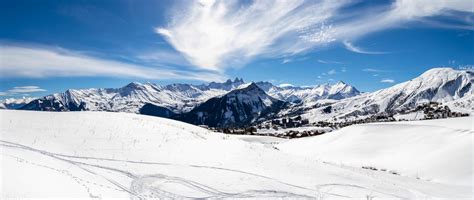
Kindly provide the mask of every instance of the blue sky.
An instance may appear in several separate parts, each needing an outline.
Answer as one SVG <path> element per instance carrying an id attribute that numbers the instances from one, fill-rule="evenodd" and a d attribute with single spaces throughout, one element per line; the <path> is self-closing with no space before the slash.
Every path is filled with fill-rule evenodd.
<path id="1" fill-rule="evenodd" d="M 203 0 L 199 1 L 147 0 L 56 1 L 16 0 L 17 1 L 0 1 L 0 98 L 28 96 L 41 96 L 71 88 L 110 87 L 120 87 L 132 81 L 166 84 L 175 82 L 196 83 L 224 80 L 228 78 L 241 77 L 247 81 L 272 81 L 275 85 L 288 84 L 307 86 L 342 80 L 364 91 L 372 91 L 390 86 L 413 78 L 430 68 L 439 66 L 470 67 L 474 64 L 474 21 L 473 6 L 471 0 L 434 1 L 412 0 L 382 1 L 331 0 L 311 1 L 276 1 L 256 0 L 235 1 Z"/>

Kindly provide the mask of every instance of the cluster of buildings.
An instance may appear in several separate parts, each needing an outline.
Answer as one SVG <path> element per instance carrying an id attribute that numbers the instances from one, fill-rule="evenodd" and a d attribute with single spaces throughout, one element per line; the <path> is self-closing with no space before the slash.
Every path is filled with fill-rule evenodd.
<path id="1" fill-rule="evenodd" d="M 275 119 L 263 122 L 264 123 L 242 128 L 217 128 L 211 129 L 215 131 L 229 134 L 250 135 L 261 135 L 274 136 L 284 138 L 296 138 L 319 135 L 323 134 L 332 130 L 341 128 L 352 125 L 376 122 L 387 122 L 405 120 L 403 119 L 395 119 L 393 114 L 381 113 L 366 118 L 353 120 L 341 121 L 320 121 L 310 124 L 308 119 L 304 119 L 300 116 Z M 451 111 L 448 106 L 443 106 L 441 103 L 433 102 L 423 104 L 419 105 L 415 108 L 398 111 L 397 114 L 408 114 L 418 112 L 424 115 L 420 120 L 438 119 L 445 118 L 469 116 L 469 114 Z M 317 127 L 325 127 L 329 129 L 317 129 L 296 130 L 290 128 L 295 128 L 309 126 L 309 125 Z M 258 129 L 274 130 L 266 133 L 257 133 Z M 283 129 L 290 129 L 286 131 Z"/>

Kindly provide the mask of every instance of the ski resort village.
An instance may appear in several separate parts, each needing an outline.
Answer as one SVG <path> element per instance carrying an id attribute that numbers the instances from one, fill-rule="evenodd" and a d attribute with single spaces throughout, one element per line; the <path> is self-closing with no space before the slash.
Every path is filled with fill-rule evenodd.
<path id="1" fill-rule="evenodd" d="M 474 193 L 474 2 L 470 0 L 179 0 L 68 0 L 2 0 L 0 4 L 0 182 L 0 200 L 35 199 L 121 199 L 140 200 L 163 199 L 219 199 L 410 200 L 473 200 Z"/>

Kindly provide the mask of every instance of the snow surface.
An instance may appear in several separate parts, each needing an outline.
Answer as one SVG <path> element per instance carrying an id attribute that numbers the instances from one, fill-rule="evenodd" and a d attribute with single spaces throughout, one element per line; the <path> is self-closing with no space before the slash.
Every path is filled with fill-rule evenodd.
<path id="1" fill-rule="evenodd" d="M 257 134 L 271 134 L 269 135 L 276 134 L 280 134 L 291 131 L 297 131 L 301 132 L 306 131 L 316 131 L 314 130 L 330 131 L 333 129 L 329 127 L 307 126 L 303 126 L 305 127 L 284 128 L 279 128 L 278 130 L 272 129 L 274 128 L 266 129 L 257 129 L 256 135 Z"/>
<path id="2" fill-rule="evenodd" d="M 325 135 L 302 139 L 273 141 L 280 144 L 274 146 L 268 137 L 262 137 L 265 142 L 238 136 L 226 135 L 209 131 L 199 127 L 167 119 L 124 113 L 86 112 L 42 112 L 3 110 L 0 114 L 1 193 L 0 198 L 100 198 L 142 199 L 165 198 L 298 198 L 325 199 L 357 198 L 362 199 L 472 199 L 472 182 L 467 181 L 472 175 L 472 130 L 465 124 L 473 118 L 462 118 L 404 123 L 360 125 L 339 130 Z M 402 175 L 394 175 L 386 172 L 363 169 L 359 165 L 371 165 L 397 171 Z M 416 170 L 420 179 L 411 176 Z M 321 155 L 320 151 L 326 152 L 329 156 Z M 415 162 L 419 158 L 423 163 Z"/>
<path id="3" fill-rule="evenodd" d="M 425 118 L 425 115 L 423 111 L 419 111 L 415 112 L 412 112 L 404 114 L 397 114 L 392 117 L 397 120 L 405 120 L 410 121 L 421 120 Z"/>
<path id="4" fill-rule="evenodd" d="M 321 159 L 328 162 L 339 163 L 357 167 L 369 166 L 381 169 L 393 170 L 405 176 L 416 177 L 427 180 L 458 185 L 472 186 L 473 174 L 472 162 L 473 158 L 473 123 L 474 117 L 463 117 L 438 120 L 432 120 L 405 122 L 375 123 L 351 126 L 316 137 L 297 139 L 284 143 L 278 146 L 282 151 L 289 152 L 295 155 Z"/>

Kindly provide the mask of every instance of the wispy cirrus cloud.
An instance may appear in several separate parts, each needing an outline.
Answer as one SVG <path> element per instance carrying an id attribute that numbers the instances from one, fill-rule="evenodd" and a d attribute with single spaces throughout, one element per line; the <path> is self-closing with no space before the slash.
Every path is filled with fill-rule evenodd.
<path id="1" fill-rule="evenodd" d="M 345 64 L 343 62 L 335 61 L 328 60 L 324 60 L 318 59 L 317 62 L 324 64 Z"/>
<path id="2" fill-rule="evenodd" d="M 365 68 L 363 69 L 362 70 L 362 71 L 367 72 L 381 73 L 390 72 L 390 71 L 382 69 L 372 68 Z"/>
<path id="3" fill-rule="evenodd" d="M 367 14 L 358 15 L 350 20 L 347 20 L 334 27 L 334 32 L 337 33 L 337 38 L 343 38 L 352 41 L 371 33 L 387 29 L 399 27 L 405 23 L 415 21 L 426 24 L 428 26 L 433 26 L 443 28 L 449 28 L 473 30 L 474 28 L 474 24 L 472 18 L 473 11 L 472 2 L 469 0 L 434 0 L 430 1 L 422 0 L 396 0 L 389 6 L 372 8 L 366 12 Z M 456 22 L 452 24 L 447 24 L 447 22 L 438 22 L 430 17 L 441 16 L 447 17 Z"/>
<path id="4" fill-rule="evenodd" d="M 201 71 L 186 71 L 155 67 L 147 67 L 142 65 L 95 57 L 87 55 L 74 51 L 65 49 L 42 46 L 24 45 L 0 45 L 0 77 L 27 77 L 31 78 L 54 77 L 86 77 L 90 76 L 113 77 L 123 77 L 147 79 L 181 79 L 209 81 L 214 80 L 222 81 L 226 77 L 220 73 Z"/>
<path id="5" fill-rule="evenodd" d="M 280 86 L 278 87 L 294 87 L 294 85 L 289 83 L 283 83 L 278 85 Z"/>
<path id="6" fill-rule="evenodd" d="M 333 75 L 337 73 L 335 69 L 332 69 L 328 71 L 327 74 L 329 75 Z"/>
<path id="7" fill-rule="evenodd" d="M 242 3 L 236 0 L 202 0 L 191 3 L 187 2 L 171 14 L 168 25 L 156 28 L 155 31 L 166 39 L 177 51 L 181 52 L 190 63 L 199 68 L 216 71 L 222 71 L 231 66 L 238 66 L 243 65 L 256 56 L 267 57 L 283 57 L 304 53 L 312 49 L 328 45 L 336 41 L 343 42 L 346 48 L 356 53 L 375 54 L 387 53 L 366 50 L 353 44 L 359 38 L 374 32 L 397 27 L 407 22 L 417 21 L 428 25 L 449 28 L 474 29 L 473 20 L 469 17 L 464 17 L 466 12 L 472 15 L 472 2 L 468 0 L 434 0 L 428 2 L 424 0 L 397 0 L 385 5 L 380 5 L 365 12 L 351 13 L 346 13 L 346 8 L 358 3 L 358 1 L 346 0 L 322 0 L 318 1 L 306 0 L 258 0 Z M 462 25 L 450 26 L 444 24 L 429 22 L 431 16 L 447 16 Z"/>
<path id="8" fill-rule="evenodd" d="M 332 36 L 331 27 L 323 24 L 330 19 L 345 2 L 341 0 L 331 1 L 305 1 L 301 0 L 283 1 L 253 1 L 245 6 L 235 0 L 218 1 L 207 0 L 205 1 L 198 1 L 185 5 L 171 16 L 171 20 L 168 26 L 156 28 L 156 32 L 161 35 L 178 51 L 184 54 L 189 61 L 200 68 L 219 71 L 232 65 L 239 65 L 258 55 L 274 57 L 296 54 L 317 45 L 323 45 L 335 40 Z"/>
<path id="9" fill-rule="evenodd" d="M 17 86 L 7 91 L 10 93 L 26 93 L 41 92 L 48 91 L 45 89 L 43 89 L 38 86 Z"/>
<path id="10" fill-rule="evenodd" d="M 16 86 L 6 91 L 4 91 L 0 92 L 0 96 L 12 96 L 19 95 L 28 96 L 30 92 L 31 93 L 42 92 L 46 92 L 47 90 L 42 88 L 38 86 Z"/>
<path id="11" fill-rule="evenodd" d="M 372 68 L 366 68 L 361 71 L 368 72 L 382 72 L 383 70 L 376 69 Z"/>
<path id="12" fill-rule="evenodd" d="M 369 51 L 353 45 L 351 42 L 347 41 L 343 41 L 343 43 L 346 49 L 353 52 L 363 54 L 387 54 L 387 52 L 375 51 Z"/>
<path id="13" fill-rule="evenodd" d="M 340 71 L 343 73 L 347 72 L 347 69 L 344 67 L 342 67 Z"/>
<path id="14" fill-rule="evenodd" d="M 383 79 L 379 82 L 384 83 L 393 83 L 396 81 L 392 79 Z"/>
<path id="15" fill-rule="evenodd" d="M 287 58 L 285 59 L 283 59 L 281 63 L 284 64 L 292 62 L 292 60 Z"/>

